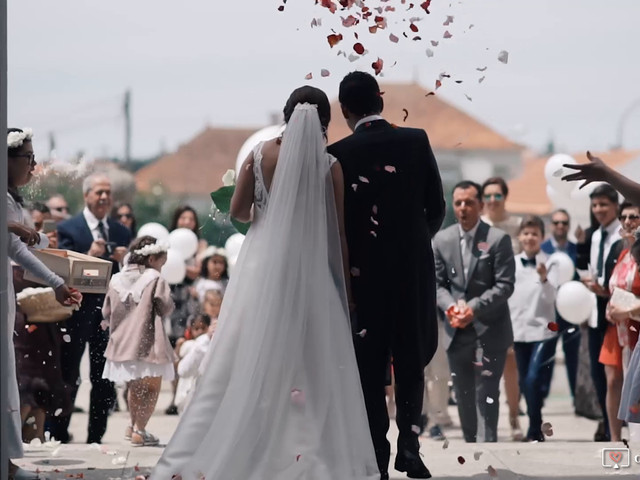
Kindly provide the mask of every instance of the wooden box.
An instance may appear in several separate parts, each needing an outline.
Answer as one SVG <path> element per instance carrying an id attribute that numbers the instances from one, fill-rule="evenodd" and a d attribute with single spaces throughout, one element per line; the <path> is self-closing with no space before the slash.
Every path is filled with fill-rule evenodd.
<path id="1" fill-rule="evenodd" d="M 39 250 L 31 249 L 32 253 L 37 257 L 51 270 L 64 279 L 67 286 L 83 293 L 95 293 L 99 294 L 107 292 L 113 266 L 112 262 L 73 251 L 56 249 L 43 249 Z M 24 279 L 42 284 L 43 281 L 25 270 Z"/>

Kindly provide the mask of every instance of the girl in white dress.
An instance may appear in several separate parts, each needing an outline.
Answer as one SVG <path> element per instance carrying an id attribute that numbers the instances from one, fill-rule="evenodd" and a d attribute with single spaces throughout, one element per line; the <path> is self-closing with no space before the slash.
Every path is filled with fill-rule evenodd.
<path id="1" fill-rule="evenodd" d="M 108 323 L 110 331 L 108 344 L 105 353 L 106 360 L 102 377 L 117 383 L 128 383 L 128 403 L 131 423 L 125 431 L 125 439 L 130 440 L 132 446 L 151 446 L 159 444 L 158 438 L 146 431 L 146 426 L 155 408 L 163 379 L 169 381 L 174 379 L 174 353 L 164 327 L 164 318 L 170 314 L 174 308 L 169 285 L 159 274 L 167 258 L 167 246 L 150 236 L 141 236 L 132 243 L 128 263 L 123 270 L 112 277 L 102 310 L 103 317 Z"/>
<path id="2" fill-rule="evenodd" d="M 230 213 L 240 221 L 248 221 L 252 211 L 252 223 L 240 253 L 222 305 L 218 327 L 204 362 L 198 385 L 174 435 L 150 477 L 154 480 L 168 480 L 172 478 L 219 480 L 376 480 L 380 478 L 368 425 L 352 341 L 345 284 L 344 265 L 348 265 L 342 225 L 343 185 L 341 166 L 327 153 L 323 134 L 331 118 L 328 99 L 322 90 L 303 86 L 292 93 L 284 110 L 287 127 L 282 137 L 256 145 L 240 171 Z"/>

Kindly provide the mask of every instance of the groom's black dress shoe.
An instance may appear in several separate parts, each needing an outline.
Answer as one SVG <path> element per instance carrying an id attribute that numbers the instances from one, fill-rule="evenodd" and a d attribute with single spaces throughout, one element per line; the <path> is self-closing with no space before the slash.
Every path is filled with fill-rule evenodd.
<path id="1" fill-rule="evenodd" d="M 413 478 L 426 479 L 431 478 L 431 474 L 420 458 L 419 454 L 405 450 L 398 453 L 396 457 L 394 466 L 397 471 L 406 472 L 408 478 Z"/>
<path id="2" fill-rule="evenodd" d="M 389 480 L 389 476 L 388 472 L 381 472 L 381 480 Z"/>

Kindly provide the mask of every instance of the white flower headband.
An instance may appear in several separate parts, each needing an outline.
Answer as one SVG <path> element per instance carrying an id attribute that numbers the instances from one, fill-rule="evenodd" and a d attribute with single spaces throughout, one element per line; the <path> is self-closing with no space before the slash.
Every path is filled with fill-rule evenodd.
<path id="1" fill-rule="evenodd" d="M 169 247 L 163 242 L 158 242 L 154 244 L 148 244 L 141 248 L 134 251 L 133 253 L 137 255 L 144 256 L 156 255 L 162 253 L 166 253 Z"/>
<path id="2" fill-rule="evenodd" d="M 9 132 L 7 135 L 7 142 L 8 148 L 17 148 L 23 145 L 25 140 L 29 141 L 33 138 L 33 133 L 31 128 L 25 128 L 22 132 L 16 131 Z"/>

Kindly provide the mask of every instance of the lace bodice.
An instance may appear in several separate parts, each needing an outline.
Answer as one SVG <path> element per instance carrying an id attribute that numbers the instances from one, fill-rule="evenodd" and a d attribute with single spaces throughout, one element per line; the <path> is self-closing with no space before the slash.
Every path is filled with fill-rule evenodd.
<path id="1" fill-rule="evenodd" d="M 254 182 L 254 223 L 263 215 L 267 207 L 269 194 L 269 190 L 267 189 L 263 174 L 262 163 L 263 156 L 262 153 L 262 148 L 265 142 L 260 142 L 253 150 L 254 161 L 253 168 L 255 181 Z M 327 160 L 329 164 L 330 169 L 337 160 L 334 156 L 327 153 Z"/>

